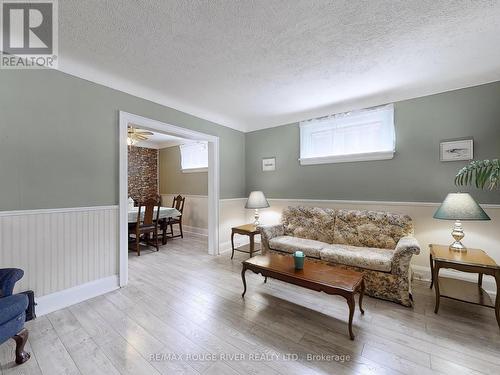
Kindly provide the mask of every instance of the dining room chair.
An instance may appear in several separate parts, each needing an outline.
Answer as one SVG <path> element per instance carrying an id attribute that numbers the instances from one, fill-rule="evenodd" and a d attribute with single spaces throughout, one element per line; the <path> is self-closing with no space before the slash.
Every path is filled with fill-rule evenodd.
<path id="1" fill-rule="evenodd" d="M 135 224 L 129 227 L 129 236 L 134 235 L 135 250 L 140 257 L 140 246 L 141 240 L 147 245 L 155 247 L 158 252 L 159 250 L 159 241 L 158 236 L 160 207 L 161 205 L 160 200 L 156 199 L 151 199 L 144 202 L 138 202 L 138 207 L 137 220 Z"/>
<path id="2" fill-rule="evenodd" d="M 181 196 L 182 195 L 178 195 L 173 198 L 173 200 L 172 207 L 178 210 L 181 214 L 180 216 L 176 217 L 169 218 L 167 224 L 170 228 L 170 235 L 166 236 L 169 238 L 176 238 L 180 237 L 183 238 L 182 220 L 183 212 L 185 201 L 186 198 Z M 178 235 L 174 235 L 173 226 L 176 224 L 180 225 L 179 226 L 180 234 Z"/>

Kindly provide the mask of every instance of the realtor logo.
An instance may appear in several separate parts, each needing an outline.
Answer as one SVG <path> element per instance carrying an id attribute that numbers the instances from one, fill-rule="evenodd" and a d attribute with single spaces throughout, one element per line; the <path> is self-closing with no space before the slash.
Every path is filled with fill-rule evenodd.
<path id="1" fill-rule="evenodd" d="M 22 1 L 16 0 L 1 0 L 1 45 L 0 68 L 15 68 L 19 69 L 36 68 L 57 68 L 57 24 L 57 0 Z"/>

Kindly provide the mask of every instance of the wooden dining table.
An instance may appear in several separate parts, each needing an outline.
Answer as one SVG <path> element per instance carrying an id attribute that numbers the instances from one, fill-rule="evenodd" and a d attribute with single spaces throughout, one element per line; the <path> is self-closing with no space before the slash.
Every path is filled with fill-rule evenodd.
<path id="1" fill-rule="evenodd" d="M 160 207 L 159 219 L 160 223 L 160 228 L 163 230 L 162 243 L 164 246 L 166 243 L 166 225 L 169 218 L 175 218 L 181 216 L 181 213 L 177 209 L 170 207 Z M 138 207 L 129 207 L 128 212 L 128 223 L 133 224 L 137 222 Z M 157 207 L 155 207 L 154 210 L 153 217 L 156 217 Z M 142 210 L 141 215 L 141 219 L 143 219 L 145 210 Z"/>

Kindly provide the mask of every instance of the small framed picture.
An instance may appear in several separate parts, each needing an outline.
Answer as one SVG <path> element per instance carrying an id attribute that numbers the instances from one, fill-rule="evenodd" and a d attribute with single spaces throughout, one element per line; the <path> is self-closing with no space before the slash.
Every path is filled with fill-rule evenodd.
<path id="1" fill-rule="evenodd" d="M 454 140 L 446 141 L 442 141 L 440 144 L 440 160 L 444 162 L 453 161 L 473 160 L 473 139 L 471 138 L 469 139 Z"/>
<path id="2" fill-rule="evenodd" d="M 275 171 L 276 169 L 276 158 L 274 157 L 270 158 L 263 158 L 262 161 L 262 171 L 266 172 L 271 171 Z"/>

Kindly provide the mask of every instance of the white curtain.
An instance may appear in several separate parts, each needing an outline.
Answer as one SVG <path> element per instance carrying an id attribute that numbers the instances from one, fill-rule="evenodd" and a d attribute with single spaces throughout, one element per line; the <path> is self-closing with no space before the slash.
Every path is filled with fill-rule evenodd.
<path id="1" fill-rule="evenodd" d="M 208 168 L 208 146 L 207 142 L 195 142 L 197 143 L 192 143 L 180 145 L 181 161 L 181 166 L 182 170 L 199 169 Z"/>
<path id="2" fill-rule="evenodd" d="M 344 113 L 307 121 L 300 123 L 300 155 L 301 161 L 304 159 L 332 157 L 332 163 L 336 157 L 343 157 L 347 155 L 357 155 L 359 161 L 359 154 L 394 153 L 395 147 L 394 112 L 393 104 L 381 107 Z"/>

